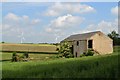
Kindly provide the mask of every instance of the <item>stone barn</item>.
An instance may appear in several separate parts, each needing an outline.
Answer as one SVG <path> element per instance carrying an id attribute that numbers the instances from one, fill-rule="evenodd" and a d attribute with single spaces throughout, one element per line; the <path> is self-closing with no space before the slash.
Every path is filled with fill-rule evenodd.
<path id="1" fill-rule="evenodd" d="M 62 41 L 61 42 L 61 43 L 65 41 L 68 41 L 70 45 L 72 50 L 72 54 L 76 57 L 81 56 L 79 55 L 85 52 L 89 49 L 91 49 L 97 53 L 100 54 L 108 54 L 113 52 L 113 40 L 111 39 L 100 31 L 95 31 L 97 32 L 93 32 L 81 34 L 72 35 L 68 37 Z"/>

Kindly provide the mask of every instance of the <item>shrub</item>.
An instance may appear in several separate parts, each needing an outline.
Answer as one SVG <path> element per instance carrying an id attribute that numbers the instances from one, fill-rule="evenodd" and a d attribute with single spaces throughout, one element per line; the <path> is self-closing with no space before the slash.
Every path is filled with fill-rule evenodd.
<path id="1" fill-rule="evenodd" d="M 58 55 L 56 55 L 55 58 L 60 58 L 60 56 Z"/>
<path id="2" fill-rule="evenodd" d="M 59 48 L 56 48 L 56 51 L 59 51 Z"/>
<path id="3" fill-rule="evenodd" d="M 61 54 L 59 54 L 59 57 L 62 58 L 64 56 Z"/>
<path id="4" fill-rule="evenodd" d="M 80 53 L 80 57 L 86 56 L 85 55 L 85 53 L 81 54 Z"/>
<path id="5" fill-rule="evenodd" d="M 19 61 L 19 55 L 15 52 L 13 52 L 12 58 L 12 62 L 16 62 Z"/>
<path id="6" fill-rule="evenodd" d="M 24 55 L 25 58 L 29 58 L 29 56 L 27 52 L 25 52 Z"/>
<path id="7" fill-rule="evenodd" d="M 73 56 L 70 46 L 67 41 L 63 41 L 65 42 L 61 43 L 59 53 L 63 55 L 62 56 L 66 58 L 70 58 L 73 57 Z"/>
<path id="8" fill-rule="evenodd" d="M 13 52 L 12 56 L 16 56 L 17 53 L 15 52 Z"/>
<path id="9" fill-rule="evenodd" d="M 87 52 L 82 52 L 84 53 L 80 55 L 80 57 L 87 56 L 93 56 L 94 54 L 95 53 L 91 50 L 87 50 Z"/>
<path id="10" fill-rule="evenodd" d="M 4 43 L 6 42 L 1 42 Z"/>
<path id="11" fill-rule="evenodd" d="M 90 50 L 88 50 L 86 54 L 86 56 L 93 56 L 94 54 L 95 53 Z"/>

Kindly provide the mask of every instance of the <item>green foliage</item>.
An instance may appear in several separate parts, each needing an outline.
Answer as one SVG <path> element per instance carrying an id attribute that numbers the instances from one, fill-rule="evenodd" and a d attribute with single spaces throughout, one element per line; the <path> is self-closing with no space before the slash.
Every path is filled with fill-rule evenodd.
<path id="1" fill-rule="evenodd" d="M 113 45 L 120 45 L 120 38 L 118 37 L 119 35 L 116 31 L 112 31 L 112 32 L 108 34 L 108 38 L 109 36 L 112 40 L 113 38 Z"/>
<path id="2" fill-rule="evenodd" d="M 56 48 L 56 51 L 59 51 L 59 48 Z"/>
<path id="3" fill-rule="evenodd" d="M 23 58 L 29 58 L 29 56 L 27 52 L 26 51 L 23 55 L 19 56 L 16 52 L 13 52 L 12 58 L 12 62 L 17 62 L 21 60 L 22 59 L 23 61 Z"/>
<path id="4" fill-rule="evenodd" d="M 94 54 L 95 53 L 91 50 L 87 50 L 87 52 L 84 52 L 84 53 L 80 55 L 80 57 L 87 56 L 93 56 Z"/>
<path id="5" fill-rule="evenodd" d="M 66 57 L 64 58 L 69 58 L 73 57 L 72 51 L 71 51 L 69 43 L 67 41 L 63 41 L 65 42 L 61 43 L 59 53 L 63 55 L 62 56 Z"/>
<path id="6" fill-rule="evenodd" d="M 115 79 L 113 78 L 118 78 L 119 73 L 117 72 L 119 71 L 118 69 L 120 62 L 118 62 L 118 57 L 119 59 L 120 55 L 114 55 L 110 54 L 112 55 L 98 56 L 90 56 L 81 58 L 77 58 L 63 59 L 62 60 L 60 59 L 48 61 L 34 62 L 30 62 L 22 63 L 24 62 L 18 63 L 3 63 L 2 66 L 3 66 L 2 71 L 3 72 L 2 75 L 3 78 L 108 78 L 108 79 L 110 78 Z"/>
<path id="7" fill-rule="evenodd" d="M 94 52 L 90 50 L 89 49 L 86 53 L 86 56 L 93 56 L 94 54 Z"/>
<path id="8" fill-rule="evenodd" d="M 24 55 L 24 58 L 28 58 L 29 56 L 28 52 L 26 52 L 22 55 Z"/>
<path id="9" fill-rule="evenodd" d="M 13 56 L 16 56 L 17 53 L 15 52 L 13 52 Z"/>
<path id="10" fill-rule="evenodd" d="M 19 55 L 15 52 L 13 52 L 12 58 L 12 62 L 18 62 L 19 60 Z"/>
<path id="11" fill-rule="evenodd" d="M 86 52 L 83 52 L 83 54 L 80 54 L 80 57 L 82 57 L 86 56 Z"/>
<path id="12" fill-rule="evenodd" d="M 120 35 L 119 34 L 118 35 L 116 31 L 113 31 L 107 35 L 112 39 L 116 38 Z"/>
<path id="13" fill-rule="evenodd" d="M 6 43 L 4 41 L 1 43 Z"/>
<path id="14" fill-rule="evenodd" d="M 80 54 L 80 57 L 84 57 L 86 55 L 84 54 Z"/>
<path id="15" fill-rule="evenodd" d="M 60 58 L 60 56 L 58 55 L 54 56 L 48 57 L 52 59 Z"/>

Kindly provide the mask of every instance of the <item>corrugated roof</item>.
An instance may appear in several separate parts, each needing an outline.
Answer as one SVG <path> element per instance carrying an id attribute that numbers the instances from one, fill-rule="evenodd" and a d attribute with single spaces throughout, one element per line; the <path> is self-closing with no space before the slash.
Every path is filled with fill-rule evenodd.
<path id="1" fill-rule="evenodd" d="M 89 38 L 97 33 L 102 33 L 99 31 L 94 31 L 96 32 L 92 32 L 80 34 L 72 35 L 63 40 L 64 41 L 65 40 L 69 41 L 78 40 L 87 40 L 87 38 Z"/>

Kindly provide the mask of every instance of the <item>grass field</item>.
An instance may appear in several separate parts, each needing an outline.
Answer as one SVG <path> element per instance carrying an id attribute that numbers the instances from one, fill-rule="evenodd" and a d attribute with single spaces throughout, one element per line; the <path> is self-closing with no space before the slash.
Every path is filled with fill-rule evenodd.
<path id="1" fill-rule="evenodd" d="M 117 78 L 119 73 L 118 72 L 118 66 L 120 63 L 118 60 L 118 57 L 120 57 L 120 55 L 118 51 L 120 51 L 120 47 L 116 46 L 118 47 L 114 47 L 114 53 L 112 54 L 100 56 L 94 56 L 78 58 L 72 58 L 68 59 L 62 58 L 53 60 L 49 60 L 45 61 L 44 60 L 38 61 L 20 62 L 3 62 L 3 66 L 2 64 L 3 69 L 2 70 L 3 74 L 3 78 Z M 38 53 L 37 56 L 39 55 Z"/>
<path id="2" fill-rule="evenodd" d="M 52 59 L 56 56 L 59 54 L 51 54 L 53 53 L 48 54 L 47 52 L 47 54 L 43 53 L 45 54 L 39 53 L 30 53 L 29 56 L 32 60 L 30 61 L 35 61 L 48 60 Z M 7 61 L 11 62 L 10 61 L 12 57 L 12 53 L 2 52 L 4 53 L 0 53 L 1 56 L 2 54 L 2 58 L 0 60 L 4 61 L 3 62 Z M 21 53 L 18 53 L 20 56 L 24 54 Z"/>

